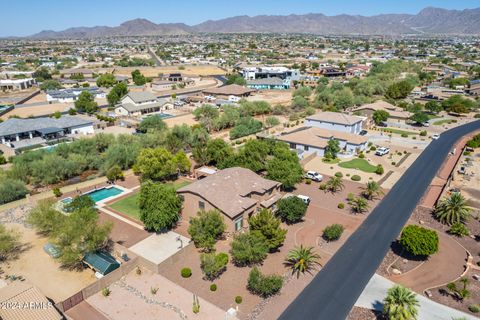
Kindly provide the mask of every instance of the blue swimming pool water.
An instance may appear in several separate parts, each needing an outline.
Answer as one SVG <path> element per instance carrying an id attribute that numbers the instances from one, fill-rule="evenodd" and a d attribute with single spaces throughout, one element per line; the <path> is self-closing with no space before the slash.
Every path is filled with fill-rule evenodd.
<path id="1" fill-rule="evenodd" d="M 165 113 L 159 113 L 161 114 L 157 114 L 163 119 L 165 119 L 174 117 L 173 115 Z"/>
<path id="2" fill-rule="evenodd" d="M 96 190 L 86 193 L 94 202 L 98 202 L 107 198 L 115 196 L 120 194 L 124 191 L 120 189 L 115 187 L 111 187 L 109 188 L 104 188 Z"/>

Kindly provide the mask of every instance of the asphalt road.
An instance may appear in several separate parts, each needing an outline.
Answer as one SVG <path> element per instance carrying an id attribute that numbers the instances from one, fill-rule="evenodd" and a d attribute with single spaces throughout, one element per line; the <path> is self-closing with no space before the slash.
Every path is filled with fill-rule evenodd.
<path id="1" fill-rule="evenodd" d="M 457 140 L 468 133 L 480 128 L 480 120 L 458 127 L 441 134 L 440 138 L 429 145 L 420 156 L 406 172 L 364 222 L 316 276 L 312 281 L 286 309 L 279 319 L 286 320 L 299 319 L 344 320 L 356 301 L 382 261 L 391 244 L 397 237 L 437 172 Z"/>

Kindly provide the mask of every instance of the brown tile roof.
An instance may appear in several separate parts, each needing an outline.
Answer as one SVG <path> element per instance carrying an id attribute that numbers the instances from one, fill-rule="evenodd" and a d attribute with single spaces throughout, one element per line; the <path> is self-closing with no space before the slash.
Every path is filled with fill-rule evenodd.
<path id="1" fill-rule="evenodd" d="M 320 112 L 306 118 L 308 120 L 314 120 L 339 124 L 348 125 L 352 125 L 357 123 L 363 120 L 362 118 L 356 116 L 352 116 L 342 113 L 334 112 L 330 112 L 326 111 L 328 112 Z"/>
<path id="2" fill-rule="evenodd" d="M 410 112 L 402 109 L 382 100 L 379 100 L 375 102 L 370 104 L 366 104 L 352 109 L 353 112 L 367 109 L 375 111 L 378 110 L 382 110 L 387 111 L 392 117 L 408 119 L 414 114 Z"/>
<path id="3" fill-rule="evenodd" d="M 220 87 L 208 89 L 207 89 L 202 92 L 206 94 L 219 95 L 234 95 L 236 96 L 248 94 L 255 91 L 254 89 L 245 88 L 245 87 L 235 84 L 230 84 L 232 85 L 228 85 Z"/>
<path id="4" fill-rule="evenodd" d="M 58 320 L 63 318 L 47 299 L 37 288 L 30 284 L 21 282 L 13 283 L 1 289 L 0 290 L 0 303 L 2 304 L 2 308 L 0 308 L 0 319 L 19 320 L 29 319 L 34 320 Z"/>
<path id="5" fill-rule="evenodd" d="M 198 195 L 210 203 L 231 218 L 235 217 L 256 204 L 258 201 L 247 196 L 253 192 L 262 194 L 271 189 L 280 185 L 280 183 L 272 180 L 265 179 L 248 169 L 237 167 L 221 170 L 214 174 L 179 189 L 177 193 L 192 193 Z"/>
<path id="6" fill-rule="evenodd" d="M 282 135 L 278 136 L 278 140 L 284 141 L 285 142 L 306 145 L 324 149 L 327 145 L 328 141 L 332 138 L 339 140 L 346 141 L 351 144 L 359 145 L 368 142 L 367 138 L 362 136 L 339 131 L 328 130 L 315 127 L 305 127 L 304 129 L 298 130 Z"/>

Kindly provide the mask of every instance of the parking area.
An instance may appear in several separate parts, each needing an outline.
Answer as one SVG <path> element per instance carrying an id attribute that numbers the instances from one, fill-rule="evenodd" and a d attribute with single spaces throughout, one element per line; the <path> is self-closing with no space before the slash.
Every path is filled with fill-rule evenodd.
<path id="1" fill-rule="evenodd" d="M 183 247 L 187 246 L 190 240 L 183 236 L 172 231 L 170 231 L 165 233 L 153 234 L 145 239 L 130 247 L 130 251 L 156 264 L 159 264 L 182 249 Z"/>

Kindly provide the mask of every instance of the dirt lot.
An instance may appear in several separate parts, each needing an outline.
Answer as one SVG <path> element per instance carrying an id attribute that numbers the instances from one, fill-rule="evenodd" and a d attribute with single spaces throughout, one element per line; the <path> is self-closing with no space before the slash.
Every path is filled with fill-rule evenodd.
<path id="1" fill-rule="evenodd" d="M 15 227 L 21 234 L 21 242 L 25 244 L 25 250 L 19 254 L 18 258 L 2 265 L 1 266 L 5 273 L 11 275 L 21 276 L 36 286 L 49 298 L 56 302 L 61 301 L 69 297 L 95 281 L 96 279 L 92 270 L 88 269 L 81 271 L 70 271 L 61 269 L 60 265 L 52 258 L 44 252 L 43 245 L 48 242 L 46 238 L 38 236 L 35 231 L 20 224 L 13 223 L 6 226 L 9 227 Z"/>
<path id="2" fill-rule="evenodd" d="M 188 75 L 195 75 L 204 76 L 224 74 L 227 72 L 213 65 L 184 65 L 182 69 L 180 69 L 181 66 L 150 67 L 115 67 L 115 74 L 118 75 L 131 76 L 131 72 L 138 68 L 142 73 L 142 74 L 148 77 L 157 77 L 161 73 L 165 74 L 168 73 L 180 73 Z"/>
<path id="3" fill-rule="evenodd" d="M 73 107 L 73 103 L 70 104 L 66 103 L 57 103 L 53 104 L 46 104 L 38 106 L 26 107 L 18 108 L 14 109 L 7 113 L 1 116 L 1 119 L 5 120 L 12 116 L 18 116 L 22 118 L 27 118 L 31 116 L 45 116 L 53 114 L 57 111 L 64 112 L 68 110 Z"/>
<path id="4" fill-rule="evenodd" d="M 275 273 L 285 275 L 287 288 L 279 295 L 264 301 L 257 296 L 250 294 L 246 288 L 246 283 L 251 267 L 236 267 L 230 261 L 227 269 L 215 282 L 219 288 L 213 293 L 208 289 L 212 282 L 202 279 L 202 272 L 200 268 L 200 252 L 193 246 L 187 246 L 184 250 L 190 251 L 183 255 L 186 258 L 176 262 L 167 261 L 160 265 L 160 273 L 172 281 L 201 296 L 223 309 L 227 309 L 235 306 L 234 299 L 237 295 L 243 296 L 243 301 L 239 308 L 239 318 L 246 319 L 251 313 L 260 314 L 259 319 L 276 319 L 282 311 L 312 279 L 312 275 L 303 275 L 298 279 L 289 277 L 290 272 L 283 264 L 284 259 L 289 250 L 295 246 L 301 244 L 314 247 L 321 257 L 321 265 L 325 264 L 338 249 L 359 226 L 367 215 L 354 215 L 350 213 L 347 204 L 346 209 L 341 210 L 336 207 L 339 202 L 346 202 L 345 198 L 349 192 L 358 194 L 361 184 L 346 181 L 344 190 L 336 194 L 326 193 L 318 189 L 318 184 L 307 185 L 303 184 L 299 185 L 295 193 L 309 195 L 312 199 L 303 222 L 291 225 L 281 225 L 288 230 L 285 243 L 277 252 L 271 253 L 260 267 L 261 271 L 267 274 Z M 320 240 L 322 231 L 328 224 L 341 223 L 345 228 L 344 233 L 338 242 L 326 243 Z M 218 242 L 216 248 L 217 252 L 229 252 L 231 237 Z M 192 269 L 192 276 L 186 280 L 180 276 L 180 271 L 184 266 Z M 175 231 L 179 233 L 187 228 L 183 227 Z M 370 202 L 372 210 L 376 202 Z"/>
<path id="5" fill-rule="evenodd" d="M 292 90 L 265 90 L 263 91 L 259 91 L 253 95 L 247 98 L 247 100 L 252 101 L 266 101 L 272 105 L 283 104 L 285 105 L 290 104 L 292 97 Z"/>

